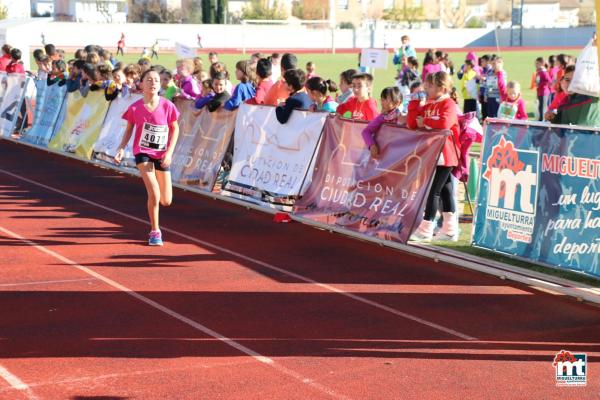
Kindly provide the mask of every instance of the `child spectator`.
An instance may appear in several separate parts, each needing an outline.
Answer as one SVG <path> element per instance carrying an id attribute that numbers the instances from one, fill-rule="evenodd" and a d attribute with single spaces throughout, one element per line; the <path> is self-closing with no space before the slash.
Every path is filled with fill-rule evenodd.
<path id="1" fill-rule="evenodd" d="M 281 57 L 280 53 L 273 53 L 270 57 L 272 74 L 271 79 L 273 82 L 277 82 L 281 77 Z"/>
<path id="2" fill-rule="evenodd" d="M 69 73 L 69 76 L 66 83 L 67 88 L 67 92 L 71 93 L 79 90 L 80 86 L 83 68 L 85 65 L 85 61 L 78 59 L 74 63 L 72 68 Z"/>
<path id="3" fill-rule="evenodd" d="M 172 101 L 173 97 L 177 94 L 177 88 L 172 78 L 173 78 L 172 74 L 168 69 L 163 69 L 160 73 L 161 87 L 161 91 L 160 95 L 167 99 L 167 100 Z"/>
<path id="4" fill-rule="evenodd" d="M 91 52 L 87 54 L 86 58 L 86 62 L 96 66 L 100 64 L 100 58 L 97 52 Z"/>
<path id="5" fill-rule="evenodd" d="M 0 71 L 5 72 L 8 65 L 11 61 L 12 57 L 11 56 L 11 52 L 12 48 L 9 44 L 4 44 L 2 47 L 2 55 L 0 58 Z M 38 59 L 38 58 L 34 56 L 37 63 Z"/>
<path id="6" fill-rule="evenodd" d="M 213 99 L 215 94 L 212 88 L 212 79 L 207 79 L 202 82 L 201 87 L 202 94 L 196 99 L 195 104 L 195 108 L 200 109 L 204 107 L 208 102 Z M 199 115 L 199 111 L 195 115 Z"/>
<path id="7" fill-rule="evenodd" d="M 125 84 L 126 79 L 124 73 L 122 69 L 114 69 L 112 72 L 112 81 L 106 86 L 105 91 L 105 98 L 107 101 L 111 101 L 117 98 L 121 94 L 125 97 L 128 93 L 128 88 Z"/>
<path id="8" fill-rule="evenodd" d="M 11 51 L 11 62 L 7 65 L 6 72 L 9 73 L 25 73 L 25 71 L 23 63 L 21 59 L 22 54 L 20 50 L 16 48 L 12 48 Z"/>
<path id="9" fill-rule="evenodd" d="M 196 78 L 198 82 L 202 82 L 207 79 L 208 79 L 208 74 L 204 71 L 202 59 L 200 57 L 196 57 L 193 59 L 194 65 L 194 72 L 193 74 L 195 78 Z"/>
<path id="10" fill-rule="evenodd" d="M 423 69 L 421 78 L 423 82 L 429 74 L 437 72 L 442 70 L 441 64 L 436 60 L 434 52 L 430 49 L 425 55 L 423 65 Z"/>
<path id="11" fill-rule="evenodd" d="M 263 58 L 264 58 L 263 54 L 259 53 L 253 53 L 251 56 L 250 61 L 250 65 L 254 68 L 255 68 L 258 61 L 259 60 Z"/>
<path id="12" fill-rule="evenodd" d="M 527 120 L 528 118 L 524 101 L 521 94 L 521 87 L 519 83 L 511 80 L 507 85 L 507 95 L 505 100 L 500 105 L 498 112 L 498 118 L 505 119 Z"/>
<path id="13" fill-rule="evenodd" d="M 50 74 L 48 74 L 47 81 L 47 85 L 50 86 L 56 83 L 62 86 L 66 83 L 67 76 L 66 75 L 66 66 L 63 60 L 57 60 L 52 62 L 52 69 Z"/>
<path id="14" fill-rule="evenodd" d="M 449 96 L 452 86 L 451 76 L 444 72 L 438 72 L 429 76 L 425 86 L 427 91 L 428 102 L 423 104 L 416 100 L 411 101 L 407 118 L 407 125 L 409 129 L 423 128 L 430 129 L 443 129 L 451 131 L 451 135 L 447 136 L 441 155 L 440 155 L 427 200 L 423 220 L 410 239 L 416 241 L 431 241 L 433 237 L 434 221 L 441 201 L 443 220 L 443 225 L 435 239 L 454 241 L 458 239 L 458 223 L 454 215 L 456 211 L 451 174 L 452 169 L 459 164 L 457 144 L 459 140 L 459 127 L 456 104 Z"/>
<path id="15" fill-rule="evenodd" d="M 264 104 L 265 97 L 268 92 L 273 85 L 273 81 L 271 79 L 271 73 L 272 64 L 270 60 L 266 58 L 261 58 L 263 59 L 258 60 L 256 67 L 256 73 L 257 77 L 256 84 L 256 92 L 255 97 L 247 101 L 248 104 Z"/>
<path id="16" fill-rule="evenodd" d="M 575 65 L 568 65 L 564 71 L 564 74 L 560 82 L 559 88 L 552 103 L 549 105 L 548 110 L 545 115 L 545 121 L 554 121 L 558 110 L 561 106 L 567 102 L 568 98 L 568 89 L 575 70 Z"/>
<path id="17" fill-rule="evenodd" d="M 232 93 L 233 89 L 233 85 L 231 81 L 230 80 L 230 75 L 225 64 L 225 63 L 217 61 L 211 65 L 210 72 L 210 76 L 212 80 L 217 73 L 222 72 L 225 74 L 226 78 L 226 84 L 225 89 L 228 94 Z"/>
<path id="18" fill-rule="evenodd" d="M 249 61 L 243 60 L 236 63 L 236 79 L 241 82 L 234 89 L 230 99 L 224 104 L 224 109 L 231 111 L 237 109 L 242 103 L 255 97 L 256 93 L 253 83 L 256 79 Z"/>
<path id="19" fill-rule="evenodd" d="M 406 102 L 407 98 L 410 93 L 410 88 L 414 82 L 420 81 L 418 70 L 419 66 L 418 61 L 415 57 L 409 57 L 407 60 L 407 68 L 403 72 L 398 83 L 399 88 L 401 93 L 404 100 L 402 101 Z"/>
<path id="20" fill-rule="evenodd" d="M 310 108 L 311 111 L 325 111 L 331 113 L 335 113 L 338 105 L 331 97 L 327 95 L 328 92 L 332 94 L 337 93 L 337 85 L 332 80 L 326 80 L 326 81 L 319 77 L 314 77 L 307 80 L 306 85 L 307 92 L 313 103 Z"/>
<path id="21" fill-rule="evenodd" d="M 548 59 L 548 65 L 549 67 L 548 72 L 550 76 L 551 81 L 550 90 L 550 104 L 554 100 L 555 94 L 559 85 L 557 85 L 557 76 L 560 69 L 555 55 L 551 55 Z"/>
<path id="22" fill-rule="evenodd" d="M 285 84 L 290 95 L 285 102 L 285 104 L 277 107 L 275 111 L 277 120 L 282 124 L 285 124 L 291 116 L 294 109 L 299 109 L 308 110 L 312 103 L 310 98 L 306 92 L 303 89 L 306 82 L 306 74 L 300 69 L 294 69 L 288 70 L 284 73 L 284 78 Z"/>
<path id="23" fill-rule="evenodd" d="M 307 81 L 314 77 L 318 76 L 315 71 L 316 71 L 316 66 L 314 62 L 310 61 L 306 64 L 306 70 L 307 76 L 306 74 Z"/>
<path id="24" fill-rule="evenodd" d="M 352 77 L 358 73 L 355 69 L 348 69 L 340 74 L 340 82 L 339 87 L 342 93 L 338 96 L 336 100 L 339 104 L 343 104 L 349 100 L 353 96 Z"/>
<path id="25" fill-rule="evenodd" d="M 209 52 L 208 59 L 211 66 L 215 63 L 219 61 L 218 56 L 219 55 L 215 52 Z"/>
<path id="26" fill-rule="evenodd" d="M 487 117 L 494 118 L 497 116 L 498 109 L 501 101 L 506 98 L 506 75 L 503 69 L 503 59 L 500 57 L 496 57 L 492 62 L 492 71 L 486 76 L 486 91 L 487 113 Z"/>
<path id="27" fill-rule="evenodd" d="M 401 44 L 402 44 L 400 48 L 396 50 L 393 59 L 393 64 L 399 66 L 405 56 L 407 60 L 411 56 L 412 57 L 416 58 L 417 56 L 416 52 L 414 48 L 410 43 L 410 37 L 404 34 L 401 38 Z"/>
<path id="28" fill-rule="evenodd" d="M 98 54 L 100 59 L 100 64 L 105 64 L 111 70 L 115 69 L 113 63 L 112 65 L 111 58 L 112 56 L 109 51 L 102 49 L 101 49 Z"/>
<path id="29" fill-rule="evenodd" d="M 548 73 L 544 58 L 538 57 L 535 62 L 536 70 L 536 82 L 537 92 L 539 121 L 543 121 L 544 117 L 549 101 L 551 81 L 552 81 L 549 73 Z"/>
<path id="30" fill-rule="evenodd" d="M 290 95 L 285 79 L 281 79 L 275 82 L 267 94 L 265 98 L 264 104 L 276 106 L 287 99 Z M 280 65 L 281 73 L 284 77 L 286 71 L 296 69 L 297 67 L 297 57 L 290 53 L 286 53 L 282 56 Z"/>
<path id="31" fill-rule="evenodd" d="M 206 98 L 198 99 L 195 104 L 199 110 L 194 113 L 196 116 L 200 114 L 200 109 L 205 106 L 209 112 L 215 112 L 220 108 L 230 99 L 230 95 L 225 89 L 228 76 L 222 71 L 217 73 L 212 80 L 212 86 L 213 92 Z"/>
<path id="32" fill-rule="evenodd" d="M 140 59 L 139 59 L 137 64 L 139 65 L 140 69 L 140 74 L 144 74 L 143 73 L 151 68 L 151 61 L 146 58 L 142 58 Z"/>
<path id="33" fill-rule="evenodd" d="M 141 92 L 140 83 L 141 70 L 138 64 L 129 64 L 124 68 L 124 72 L 126 80 L 125 83 L 127 86 L 130 93 L 137 93 Z"/>
<path id="34" fill-rule="evenodd" d="M 486 81 L 488 75 L 492 69 L 491 62 L 490 64 L 491 59 L 490 55 L 486 55 L 482 56 L 480 60 L 480 69 L 481 71 L 478 77 L 480 86 L 479 93 L 479 98 L 481 105 L 481 116 L 484 121 L 487 117 L 487 105 L 486 94 L 487 90 Z"/>
<path id="35" fill-rule="evenodd" d="M 403 124 L 406 122 L 406 118 L 402 114 L 400 108 L 403 101 L 402 96 L 398 87 L 386 87 L 381 93 L 381 114 L 368 124 L 366 128 L 362 132 L 363 139 L 373 158 L 379 157 L 380 149 L 376 141 L 376 136 L 379 130 L 384 123 L 397 124 Z"/>
<path id="36" fill-rule="evenodd" d="M 338 106 L 336 112 L 343 117 L 357 120 L 370 121 L 374 119 L 377 115 L 377 104 L 375 100 L 371 98 L 371 94 L 373 78 L 369 73 L 360 73 L 353 76 L 352 80 L 354 97 L 351 98 L 346 102 Z"/>
<path id="37" fill-rule="evenodd" d="M 465 60 L 464 69 L 461 80 L 461 93 L 464 100 L 463 109 L 463 113 L 473 112 L 477 112 L 477 98 L 479 93 L 479 89 L 477 83 L 477 75 L 474 69 L 474 64 L 472 60 L 468 59 Z"/>
<path id="38" fill-rule="evenodd" d="M 46 55 L 48 55 L 52 61 L 60 59 L 60 56 L 56 48 L 53 44 L 46 44 L 44 47 Z"/>
<path id="39" fill-rule="evenodd" d="M 76 59 L 84 61 L 87 59 L 87 53 L 86 51 L 82 49 L 78 49 L 75 53 L 74 55 Z"/>
<path id="40" fill-rule="evenodd" d="M 183 59 L 180 64 L 177 68 L 177 74 L 181 77 L 180 86 L 181 90 L 178 95 L 186 99 L 195 100 L 201 93 L 199 85 L 197 80 L 193 76 L 194 68 L 193 59 Z"/>
<path id="41" fill-rule="evenodd" d="M 38 60 L 36 60 L 37 66 L 38 64 L 38 73 L 37 75 L 39 80 L 46 80 L 48 76 L 52 69 L 52 61 L 47 55 L 43 54 L 39 56 Z"/>

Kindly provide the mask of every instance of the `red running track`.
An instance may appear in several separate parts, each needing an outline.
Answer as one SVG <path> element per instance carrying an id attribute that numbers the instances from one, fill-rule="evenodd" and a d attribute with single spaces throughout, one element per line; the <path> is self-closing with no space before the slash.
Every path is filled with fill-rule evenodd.
<path id="1" fill-rule="evenodd" d="M 0 399 L 441 399 L 583 399 L 600 397 L 600 310 L 596 307 L 474 272 L 296 224 L 274 224 L 269 215 L 177 190 L 172 208 L 161 210 L 166 247 L 153 249 L 145 245 L 147 231 L 144 188 L 138 179 L 1 140 L 0 153 Z M 588 386 L 556 388 L 553 356 L 562 349 L 588 353 Z"/>

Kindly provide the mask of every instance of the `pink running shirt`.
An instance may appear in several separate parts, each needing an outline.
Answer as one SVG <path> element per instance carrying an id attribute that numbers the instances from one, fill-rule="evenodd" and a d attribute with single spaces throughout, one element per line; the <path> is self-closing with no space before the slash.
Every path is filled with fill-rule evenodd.
<path id="1" fill-rule="evenodd" d="M 154 112 L 149 112 L 144 105 L 143 99 L 138 100 L 129 107 L 122 117 L 126 121 L 135 125 L 134 130 L 134 134 L 133 151 L 134 155 L 141 154 L 145 154 L 157 160 L 161 160 L 165 153 L 169 145 L 170 140 L 169 133 L 169 128 L 170 124 L 178 120 L 180 114 L 174 104 L 160 96 L 158 106 Z"/>

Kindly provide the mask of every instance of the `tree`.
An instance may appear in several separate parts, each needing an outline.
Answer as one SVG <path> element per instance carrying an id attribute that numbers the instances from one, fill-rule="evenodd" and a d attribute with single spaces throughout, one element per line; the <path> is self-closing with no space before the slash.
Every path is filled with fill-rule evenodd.
<path id="1" fill-rule="evenodd" d="M 214 0 L 202 0 L 202 22 L 205 24 L 214 24 L 215 22 L 215 4 Z"/>
<path id="2" fill-rule="evenodd" d="M 305 20 L 327 20 L 329 17 L 329 7 L 323 7 L 323 3 L 322 0 L 297 0 L 293 2 L 292 9 L 292 15 L 300 19 Z"/>
<path id="3" fill-rule="evenodd" d="M 245 6 L 242 11 L 242 19 L 253 20 L 282 20 L 287 19 L 287 15 L 285 11 L 281 6 L 278 1 L 275 1 L 272 7 L 270 7 L 267 0 L 252 0 L 249 5 Z"/>
<path id="4" fill-rule="evenodd" d="M 228 8 L 228 4 L 227 0 L 217 0 L 216 14 L 215 19 L 216 23 L 221 24 L 225 24 L 226 22 L 226 15 Z"/>
<path id="5" fill-rule="evenodd" d="M 129 15 L 129 22 L 160 23 L 181 23 L 181 9 L 172 9 L 167 7 L 159 0 L 148 0 L 143 2 L 138 2 L 136 1 L 131 5 Z"/>
<path id="6" fill-rule="evenodd" d="M 385 20 L 395 22 L 397 23 L 404 22 L 408 23 L 409 28 L 412 28 L 415 22 L 419 22 L 424 20 L 424 11 L 422 7 L 413 7 L 411 2 L 409 5 L 406 0 L 401 8 L 395 7 L 389 10 L 385 11 L 383 18 Z"/>
<path id="7" fill-rule="evenodd" d="M 466 19 L 467 15 L 466 5 L 466 1 L 460 0 L 456 5 L 456 2 L 449 0 L 442 0 L 445 1 L 444 8 L 444 14 L 443 18 L 446 27 L 451 28 L 460 28 L 465 26 Z"/>

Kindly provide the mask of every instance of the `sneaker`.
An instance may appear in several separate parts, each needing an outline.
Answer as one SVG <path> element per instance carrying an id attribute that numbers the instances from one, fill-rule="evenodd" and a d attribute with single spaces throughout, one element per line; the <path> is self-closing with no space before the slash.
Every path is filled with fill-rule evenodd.
<path id="1" fill-rule="evenodd" d="M 161 231 L 151 231 L 149 235 L 149 238 L 148 245 L 153 246 L 163 246 L 163 243 Z"/>
<path id="2" fill-rule="evenodd" d="M 443 233 L 440 232 L 434 236 L 433 239 L 434 240 L 439 241 L 443 241 L 458 242 L 459 238 L 459 236 L 458 234 L 454 235 L 450 235 Z"/>
<path id="3" fill-rule="evenodd" d="M 432 240 L 434 225 L 434 221 L 427 221 L 423 220 L 417 229 L 413 233 L 410 237 L 408 241 L 415 242 L 429 242 Z"/>

